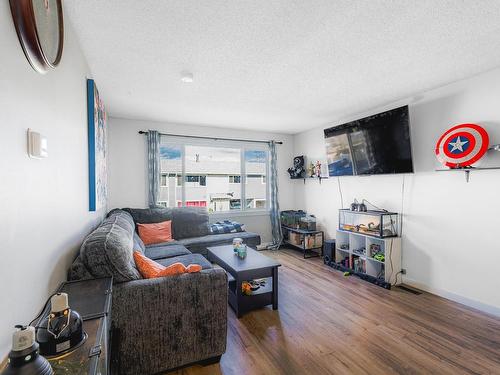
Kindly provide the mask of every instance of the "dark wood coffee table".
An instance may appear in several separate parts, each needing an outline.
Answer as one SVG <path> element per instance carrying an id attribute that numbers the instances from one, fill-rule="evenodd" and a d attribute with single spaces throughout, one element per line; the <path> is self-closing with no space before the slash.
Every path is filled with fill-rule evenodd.
<path id="1" fill-rule="evenodd" d="M 208 259 L 217 264 L 227 271 L 229 284 L 229 303 L 239 318 L 246 312 L 272 304 L 274 310 L 278 309 L 278 267 L 282 265 L 271 258 L 266 256 L 251 248 L 247 248 L 247 255 L 243 260 L 234 254 L 232 245 L 208 247 Z M 266 285 L 262 286 L 251 295 L 247 296 L 242 293 L 242 282 L 262 278 L 266 278 Z"/>

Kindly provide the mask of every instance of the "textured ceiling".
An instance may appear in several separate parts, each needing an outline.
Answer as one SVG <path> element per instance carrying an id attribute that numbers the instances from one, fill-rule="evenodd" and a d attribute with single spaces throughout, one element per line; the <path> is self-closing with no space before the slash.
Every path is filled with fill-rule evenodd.
<path id="1" fill-rule="evenodd" d="M 500 65 L 500 0 L 364 0 L 176 0 L 66 0 L 64 4 L 110 114 L 118 117 L 296 133 L 316 126 L 330 124 L 334 119 L 365 111 L 492 68 Z M 180 73 L 185 70 L 194 73 L 194 83 L 181 83 Z"/>

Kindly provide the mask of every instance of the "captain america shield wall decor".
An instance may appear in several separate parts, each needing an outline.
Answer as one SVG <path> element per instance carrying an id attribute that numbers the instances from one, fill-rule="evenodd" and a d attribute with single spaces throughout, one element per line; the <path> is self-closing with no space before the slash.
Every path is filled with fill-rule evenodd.
<path id="1" fill-rule="evenodd" d="M 461 124 L 453 127 L 448 130 L 441 136 L 437 142 L 435 150 L 437 159 L 443 164 L 451 168 L 462 168 L 469 167 L 483 157 L 488 149 L 489 143 L 489 136 L 485 129 L 476 124 Z"/>

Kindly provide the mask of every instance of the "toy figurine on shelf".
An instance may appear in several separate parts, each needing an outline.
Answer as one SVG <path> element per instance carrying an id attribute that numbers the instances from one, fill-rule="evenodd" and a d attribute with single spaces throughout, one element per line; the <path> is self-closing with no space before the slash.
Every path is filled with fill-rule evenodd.
<path id="1" fill-rule="evenodd" d="M 309 167 L 308 170 L 309 177 L 314 178 L 315 176 L 315 167 L 314 163 L 311 162 Z"/>
<path id="2" fill-rule="evenodd" d="M 314 167 L 315 169 L 315 173 L 316 177 L 320 178 L 321 176 L 321 162 L 318 160 L 315 165 Z"/>
<path id="3" fill-rule="evenodd" d="M 290 176 L 290 178 L 295 179 L 300 179 L 305 177 L 306 170 L 305 169 L 305 165 L 304 156 L 296 156 L 294 159 L 293 163 L 293 167 L 292 167 L 287 170 Z"/>

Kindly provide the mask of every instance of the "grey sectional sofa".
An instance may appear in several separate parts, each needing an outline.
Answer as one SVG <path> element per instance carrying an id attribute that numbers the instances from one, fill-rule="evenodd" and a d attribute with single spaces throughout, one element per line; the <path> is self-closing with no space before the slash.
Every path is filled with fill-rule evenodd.
<path id="1" fill-rule="evenodd" d="M 113 276 L 114 282 L 112 311 L 114 359 L 119 374 L 129 375 L 144 374 L 154 374 L 195 363 L 212 363 L 218 361 L 226 348 L 227 312 L 227 276 L 222 269 L 214 268 L 205 258 L 207 247 L 231 242 L 234 237 L 243 237 L 250 246 L 261 244 L 259 235 L 248 232 L 224 234 L 210 234 L 207 211 L 197 208 L 179 208 L 169 209 L 160 208 L 156 209 L 134 209 L 112 210 L 98 228 L 85 239 L 78 254 L 69 271 L 69 280 Z M 132 254 L 134 250 L 140 251 L 150 258 L 164 265 L 180 262 L 186 265 L 193 263 L 202 265 L 202 272 L 154 279 L 143 279 L 135 266 Z M 172 219 L 174 242 L 145 246 L 136 232 L 136 224 L 159 222 Z"/>

